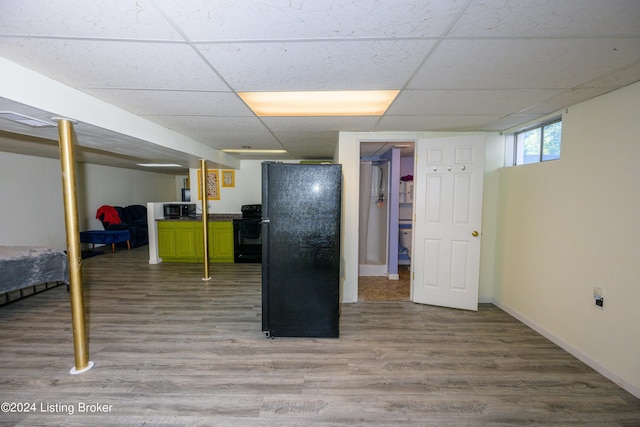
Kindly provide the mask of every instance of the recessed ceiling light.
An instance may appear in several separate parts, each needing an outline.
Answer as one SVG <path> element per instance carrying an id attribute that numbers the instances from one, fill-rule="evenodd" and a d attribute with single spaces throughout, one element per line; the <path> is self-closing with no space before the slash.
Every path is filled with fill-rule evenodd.
<path id="1" fill-rule="evenodd" d="M 0 118 L 1 118 L 32 127 L 54 127 L 57 125 L 55 123 L 49 122 L 31 117 L 22 114 L 9 111 L 0 111 Z"/>
<path id="2" fill-rule="evenodd" d="M 359 116 L 382 115 L 400 91 L 396 90 L 377 90 L 375 91 L 313 91 L 291 92 L 243 92 L 237 93 L 249 107 L 259 116 Z"/>
<path id="3" fill-rule="evenodd" d="M 221 151 L 226 153 L 243 154 L 280 154 L 287 153 L 287 151 L 282 149 L 222 149 Z"/>
<path id="4" fill-rule="evenodd" d="M 153 163 L 149 163 L 143 164 L 145 163 L 141 164 L 137 164 L 138 166 L 147 167 L 183 167 L 182 165 L 176 164 L 169 164 Z"/>

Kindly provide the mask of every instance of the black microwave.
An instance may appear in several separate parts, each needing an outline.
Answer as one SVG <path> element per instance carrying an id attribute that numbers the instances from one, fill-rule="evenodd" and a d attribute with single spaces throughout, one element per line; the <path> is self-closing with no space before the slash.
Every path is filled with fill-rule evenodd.
<path id="1" fill-rule="evenodd" d="M 192 217 L 196 216 L 196 204 L 187 204 L 173 203 L 171 204 L 163 204 L 164 212 L 164 217 L 174 219 L 179 218 L 183 218 Z"/>

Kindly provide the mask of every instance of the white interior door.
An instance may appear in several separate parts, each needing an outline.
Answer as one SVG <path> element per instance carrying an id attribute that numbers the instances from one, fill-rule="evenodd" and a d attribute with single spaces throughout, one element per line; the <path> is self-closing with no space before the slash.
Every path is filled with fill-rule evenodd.
<path id="1" fill-rule="evenodd" d="M 419 303 L 471 310 L 477 310 L 480 260 L 482 202 L 485 148 L 485 137 L 479 135 L 420 140 L 416 145 L 416 165 L 414 194 L 415 212 L 414 226 L 412 300 Z"/>

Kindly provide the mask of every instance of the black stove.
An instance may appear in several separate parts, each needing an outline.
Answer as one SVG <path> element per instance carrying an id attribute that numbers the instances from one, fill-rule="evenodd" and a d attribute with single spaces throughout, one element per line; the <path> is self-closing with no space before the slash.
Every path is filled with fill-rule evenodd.
<path id="1" fill-rule="evenodd" d="M 241 207 L 242 219 L 233 219 L 234 237 L 234 259 L 236 263 L 261 263 L 262 257 L 261 221 L 262 211 L 262 206 L 258 204 L 244 205 Z"/>
<path id="2" fill-rule="evenodd" d="M 262 205 L 260 204 L 253 204 L 249 205 L 242 205 L 241 208 L 242 215 L 243 219 L 250 218 L 261 218 L 262 210 Z"/>

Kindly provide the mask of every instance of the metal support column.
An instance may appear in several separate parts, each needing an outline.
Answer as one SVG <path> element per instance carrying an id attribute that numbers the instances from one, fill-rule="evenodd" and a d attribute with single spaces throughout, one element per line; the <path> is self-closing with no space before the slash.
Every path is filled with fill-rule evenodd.
<path id="1" fill-rule="evenodd" d="M 81 271 L 81 257 L 76 189 L 76 183 L 73 146 L 74 140 L 73 123 L 68 119 L 57 119 L 58 124 L 60 155 L 62 175 L 64 206 L 64 213 L 66 230 L 67 250 L 69 262 L 69 276 L 75 362 L 75 366 L 71 369 L 70 374 L 79 374 L 91 369 L 94 363 L 88 360 L 88 343 L 85 322 L 85 315 Z"/>
<path id="2" fill-rule="evenodd" d="M 208 236 L 208 200 L 207 196 L 208 192 L 207 189 L 207 171 L 206 160 L 201 159 L 201 181 L 200 183 L 201 193 L 200 197 L 202 201 L 202 217 L 203 239 L 203 247 L 204 269 L 204 275 L 202 280 L 206 281 L 211 279 L 209 272 Z"/>

